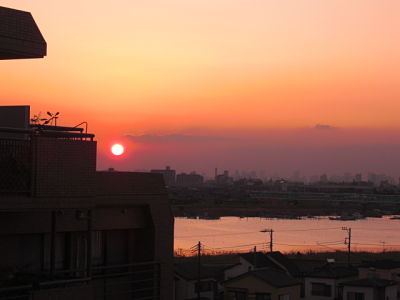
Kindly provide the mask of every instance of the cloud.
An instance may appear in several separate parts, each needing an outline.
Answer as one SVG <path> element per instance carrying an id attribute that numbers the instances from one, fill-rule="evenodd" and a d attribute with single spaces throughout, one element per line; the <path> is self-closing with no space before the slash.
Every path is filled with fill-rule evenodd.
<path id="1" fill-rule="evenodd" d="M 180 134 L 157 135 L 149 134 L 142 135 L 137 135 L 139 136 L 129 135 L 125 136 L 126 138 L 138 143 L 194 143 L 215 142 L 222 142 L 235 140 L 234 138 L 230 138 L 214 136 L 199 136 Z"/>
<path id="2" fill-rule="evenodd" d="M 335 127 L 330 125 L 324 124 L 316 124 L 314 128 L 314 129 L 323 130 L 332 130 L 337 128 Z"/>

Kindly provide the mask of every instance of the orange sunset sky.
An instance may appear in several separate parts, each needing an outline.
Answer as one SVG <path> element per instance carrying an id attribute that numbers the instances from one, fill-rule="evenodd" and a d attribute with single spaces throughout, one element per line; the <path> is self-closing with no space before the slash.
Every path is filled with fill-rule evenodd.
<path id="1" fill-rule="evenodd" d="M 400 0 L 180 0 L 138 1 L 134 0 L 96 1 L 13 0 L 0 1 L 0 5 L 32 12 L 48 44 L 48 56 L 38 60 L 2 61 L 0 69 L 0 103 L 6 105 L 31 104 L 31 112 L 61 111 L 60 125 L 73 125 L 88 120 L 90 131 L 96 134 L 99 145 L 98 169 L 112 167 L 125 170 L 157 168 L 169 164 L 181 171 L 196 170 L 210 174 L 215 166 L 221 169 L 261 169 L 286 175 L 297 169 L 307 174 L 327 172 L 386 172 L 398 177 L 400 114 Z M 120 140 L 128 149 L 124 157 L 114 158 L 109 153 L 109 145 Z"/>

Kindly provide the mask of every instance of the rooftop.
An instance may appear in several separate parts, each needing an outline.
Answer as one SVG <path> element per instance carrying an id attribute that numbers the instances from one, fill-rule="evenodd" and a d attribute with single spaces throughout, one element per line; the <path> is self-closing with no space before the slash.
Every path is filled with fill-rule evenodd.
<path id="1" fill-rule="evenodd" d="M 227 283 L 237 280 L 244 277 L 251 276 L 255 277 L 277 288 L 281 288 L 289 286 L 300 285 L 300 282 L 294 278 L 286 274 L 286 272 L 272 268 L 264 268 L 266 269 L 261 269 L 248 272 L 226 281 L 224 282 Z"/>
<path id="2" fill-rule="evenodd" d="M 188 280 L 198 280 L 198 265 L 196 261 L 190 261 L 188 262 L 181 262 L 175 264 L 175 272 L 180 276 Z M 218 280 L 222 280 L 223 276 L 223 271 L 227 266 L 223 264 L 220 265 L 216 264 L 211 264 L 207 265 L 203 264 L 200 269 L 200 275 L 201 279 L 212 278 Z"/>
<path id="3" fill-rule="evenodd" d="M 389 270 L 397 268 L 400 268 L 400 263 L 399 261 L 389 260 L 379 260 L 375 261 L 364 261 L 360 266 L 360 268 L 367 268 L 384 269 Z"/>
<path id="4" fill-rule="evenodd" d="M 321 267 L 314 270 L 307 274 L 307 277 L 322 278 L 330 278 L 334 279 L 351 277 L 359 275 L 357 269 L 350 267 L 337 265 L 335 264 L 327 263 L 327 264 Z"/>

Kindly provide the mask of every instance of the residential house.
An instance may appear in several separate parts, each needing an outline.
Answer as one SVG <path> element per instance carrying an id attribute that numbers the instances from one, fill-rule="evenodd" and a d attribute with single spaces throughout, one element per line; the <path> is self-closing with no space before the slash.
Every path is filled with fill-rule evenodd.
<path id="1" fill-rule="evenodd" d="M 223 290 L 221 283 L 223 280 L 223 271 L 226 267 L 226 265 L 207 264 L 201 264 L 199 273 L 198 263 L 195 261 L 191 261 L 187 262 L 180 262 L 175 264 L 175 278 L 174 282 L 175 286 L 174 290 L 175 296 L 174 300 L 183 300 L 198 299 L 199 292 L 201 299 L 210 300 L 215 300 L 219 299 Z"/>
<path id="2" fill-rule="evenodd" d="M 342 296 L 341 300 L 397 300 L 397 291 L 398 293 L 397 283 L 391 280 L 382 279 L 376 278 L 365 278 L 356 280 L 343 282 L 341 284 L 342 290 L 341 292 Z"/>
<path id="3" fill-rule="evenodd" d="M 391 260 L 378 260 L 376 261 L 368 261 L 364 262 L 358 267 L 359 273 L 359 278 L 368 278 L 372 277 L 400 282 L 400 262 Z"/>
<path id="4" fill-rule="evenodd" d="M 328 263 L 320 268 L 318 268 L 308 274 L 304 278 L 305 298 L 308 300 L 333 300 L 338 299 L 339 295 L 339 285 L 343 282 L 348 281 L 353 279 L 357 279 L 358 274 L 357 269 L 351 268 L 353 267 L 342 266 L 335 263 Z"/>
<path id="5" fill-rule="evenodd" d="M 300 300 L 300 282 L 285 272 L 274 268 L 265 268 L 251 271 L 248 272 L 223 282 L 224 290 L 224 299 L 227 300 Z"/>
<path id="6" fill-rule="evenodd" d="M 258 252 L 243 253 L 239 255 L 239 263 L 225 270 L 224 275 L 225 280 L 231 279 L 249 271 L 265 268 L 273 268 L 284 271 L 291 275 L 295 277 L 299 274 L 299 270 L 296 264 L 289 259 L 278 251 L 266 253 Z"/>

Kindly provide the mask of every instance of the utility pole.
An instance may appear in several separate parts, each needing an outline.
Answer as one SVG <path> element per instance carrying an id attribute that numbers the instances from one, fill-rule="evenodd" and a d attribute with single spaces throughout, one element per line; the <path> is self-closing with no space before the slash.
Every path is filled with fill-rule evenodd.
<path id="1" fill-rule="evenodd" d="M 259 231 L 264 233 L 269 232 L 270 234 L 270 240 L 268 244 L 267 242 L 267 246 L 269 243 L 269 251 L 272 252 L 273 252 L 273 231 L 274 233 L 273 229 L 266 229 Z"/>
<path id="2" fill-rule="evenodd" d="M 257 260 L 257 250 L 256 246 L 254 246 L 253 253 L 253 258 L 254 268 L 257 268 L 258 265 Z"/>
<path id="3" fill-rule="evenodd" d="M 384 241 L 380 241 L 380 242 L 382 245 L 382 253 L 385 253 L 386 250 L 385 247 L 386 242 Z"/>
<path id="4" fill-rule="evenodd" d="M 347 258 L 348 262 L 348 266 L 350 266 L 350 262 L 351 248 L 351 239 L 352 235 L 351 232 L 351 228 L 346 227 L 342 227 L 342 231 L 343 230 L 347 231 L 348 235 L 347 239 L 346 237 L 345 240 L 345 245 L 347 242 L 348 250 L 348 256 Z"/>
<path id="5" fill-rule="evenodd" d="M 201 298 L 201 294 L 200 296 L 201 290 L 200 292 L 201 286 L 201 242 L 199 241 L 197 245 L 198 267 L 198 272 L 197 289 L 197 296 L 198 300 L 202 299 Z"/>

